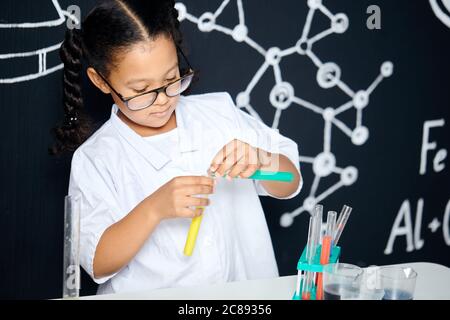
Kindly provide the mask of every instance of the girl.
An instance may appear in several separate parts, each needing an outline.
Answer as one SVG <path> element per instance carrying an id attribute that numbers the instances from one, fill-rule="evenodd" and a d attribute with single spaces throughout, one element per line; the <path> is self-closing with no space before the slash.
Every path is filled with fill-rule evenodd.
<path id="1" fill-rule="evenodd" d="M 100 2 L 86 17 L 79 30 L 68 30 L 60 51 L 64 66 L 64 94 L 65 122 L 55 129 L 57 143 L 52 151 L 56 154 L 74 150 L 68 194 L 79 200 L 81 217 L 80 264 L 99 286 L 98 294 L 138 290 L 196 285 L 279 276 L 268 228 L 258 195 L 269 195 L 283 200 L 297 196 L 302 186 L 296 143 L 236 108 L 229 94 L 220 93 L 180 96 L 189 86 L 195 72 L 182 52 L 178 16 L 173 1 L 112 0 Z M 81 87 L 82 57 L 87 61 L 87 76 L 95 86 L 114 100 L 109 120 L 90 137 L 89 121 L 83 112 Z M 194 253 L 189 257 L 182 254 L 191 219 L 201 213 L 196 206 L 206 206 Z M 256 169 L 293 172 L 295 179 L 290 183 L 259 181 L 232 178 L 248 178 Z"/>

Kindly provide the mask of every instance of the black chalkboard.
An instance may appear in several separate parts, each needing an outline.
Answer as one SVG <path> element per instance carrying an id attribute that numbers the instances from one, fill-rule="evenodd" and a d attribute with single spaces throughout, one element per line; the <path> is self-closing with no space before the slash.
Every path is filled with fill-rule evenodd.
<path id="1" fill-rule="evenodd" d="M 297 260 L 306 241 L 308 212 L 292 213 L 309 206 L 307 197 L 318 198 L 325 209 L 339 211 L 343 204 L 353 206 L 353 212 L 341 241 L 343 261 L 365 266 L 417 261 L 428 261 L 450 266 L 450 160 L 448 156 L 450 131 L 450 81 L 448 75 L 450 68 L 450 4 L 448 0 L 398 1 L 338 1 L 186 0 L 176 6 L 180 11 L 187 52 L 193 66 L 200 70 L 200 79 L 193 88 L 192 93 L 227 91 L 244 110 L 256 113 L 265 123 L 298 142 L 304 181 L 303 191 L 293 199 L 284 201 L 261 196 L 269 226 L 281 275 L 294 274 Z M 1 4 L 0 25 L 0 103 L 2 114 L 0 161 L 0 252 L 0 298 L 54 298 L 62 295 L 63 200 L 67 190 L 71 156 L 55 159 L 46 153 L 52 141 L 49 130 L 62 116 L 60 63 L 55 46 L 62 41 L 66 22 L 61 23 L 58 6 L 63 10 L 76 2 L 84 16 L 95 1 L 7 1 Z M 99 125 L 108 118 L 111 100 L 98 92 L 84 79 L 87 109 Z M 96 286 L 83 274 L 82 294 L 94 294 Z M 309 16 L 311 24 L 306 39 L 313 39 L 311 47 L 300 40 Z M 16 24 L 26 23 L 51 22 L 53 26 L 20 27 Z M 241 94 L 250 86 L 250 108 Z M 373 90 L 371 86 L 380 74 L 384 75 Z M 13 54 L 21 52 L 33 52 L 23 58 Z M 276 97 L 282 100 L 277 105 L 281 111 L 273 106 Z M 277 58 L 277 48 L 286 55 Z"/>

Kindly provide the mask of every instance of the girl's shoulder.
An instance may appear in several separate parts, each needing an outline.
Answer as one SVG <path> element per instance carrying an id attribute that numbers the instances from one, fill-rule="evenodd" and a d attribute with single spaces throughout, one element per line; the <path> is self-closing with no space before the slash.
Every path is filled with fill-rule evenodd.
<path id="1" fill-rule="evenodd" d="M 117 153 L 117 150 L 120 143 L 116 137 L 116 135 L 112 128 L 111 119 L 109 119 L 99 128 L 82 144 L 76 149 L 74 153 L 72 158 L 72 162 L 87 161 L 93 161 L 93 159 L 97 159 L 102 158 L 107 159 L 112 157 L 112 153 Z"/>

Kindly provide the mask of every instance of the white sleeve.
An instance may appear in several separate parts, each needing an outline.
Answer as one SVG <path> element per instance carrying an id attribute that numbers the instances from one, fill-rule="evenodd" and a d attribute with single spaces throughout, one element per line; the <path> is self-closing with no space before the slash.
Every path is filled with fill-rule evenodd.
<path id="1" fill-rule="evenodd" d="M 303 179 L 301 175 L 298 146 L 293 140 L 280 134 L 278 129 L 273 129 L 269 127 L 261 121 L 255 118 L 247 113 L 236 107 L 230 95 L 226 93 L 228 102 L 234 111 L 234 118 L 236 122 L 236 130 L 233 135 L 238 139 L 260 149 L 273 153 L 283 154 L 294 164 L 301 177 L 300 182 L 295 192 L 286 197 L 278 197 L 268 193 L 264 188 L 259 180 L 254 180 L 255 187 L 259 196 L 270 196 L 279 199 L 289 199 L 293 198 L 299 194 L 303 185 Z"/>
<path id="2" fill-rule="evenodd" d="M 77 206 L 80 211 L 80 264 L 83 268 L 97 284 L 101 284 L 114 277 L 117 273 L 101 278 L 95 278 L 93 270 L 93 261 L 98 243 L 102 235 L 107 228 L 116 222 L 120 208 L 116 200 L 117 199 L 113 183 L 108 172 L 100 159 L 96 158 L 91 159 L 80 151 L 75 152 L 72 160 L 69 187 L 69 193 L 77 202 Z"/>

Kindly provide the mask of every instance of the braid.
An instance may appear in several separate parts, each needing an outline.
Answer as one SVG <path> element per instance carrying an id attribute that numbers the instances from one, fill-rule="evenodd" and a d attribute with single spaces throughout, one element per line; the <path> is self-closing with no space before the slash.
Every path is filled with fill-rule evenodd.
<path id="1" fill-rule="evenodd" d="M 72 152 L 82 143 L 86 140 L 90 133 L 90 122 L 83 110 L 82 83 L 82 59 L 83 55 L 82 34 L 80 30 L 76 29 L 66 30 L 65 39 L 60 48 L 60 58 L 64 64 L 63 81 L 63 102 L 65 117 L 63 123 L 52 129 L 56 139 L 56 144 L 49 149 L 50 154 L 57 155 L 67 151 Z"/>

